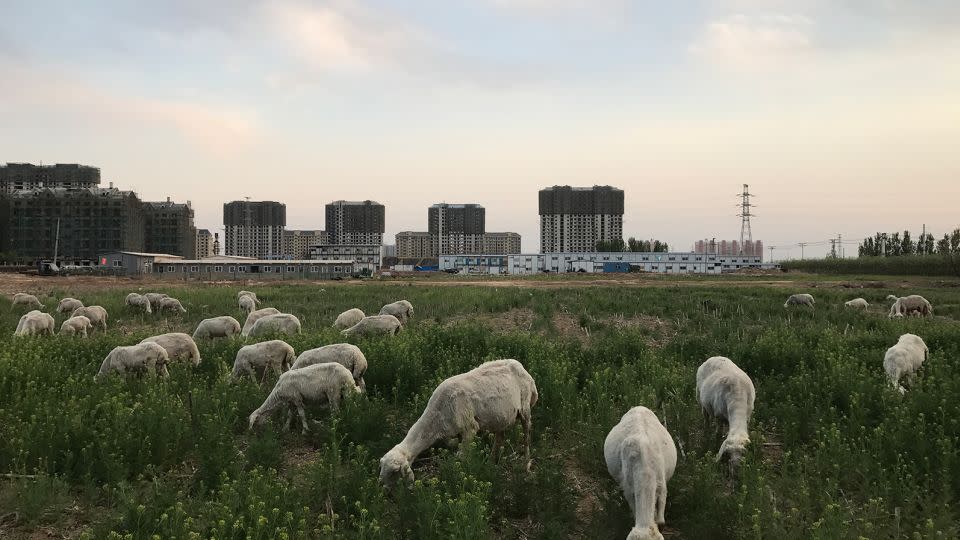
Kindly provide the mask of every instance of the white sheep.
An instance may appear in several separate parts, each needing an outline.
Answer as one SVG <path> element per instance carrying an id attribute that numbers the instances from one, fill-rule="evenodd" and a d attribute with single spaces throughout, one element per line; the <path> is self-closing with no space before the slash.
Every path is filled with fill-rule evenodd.
<path id="1" fill-rule="evenodd" d="M 380 459 L 380 482 L 388 486 L 403 476 L 409 483 L 415 481 L 411 465 L 418 455 L 438 441 L 459 438 L 461 448 L 468 444 L 479 430 L 495 433 L 493 456 L 496 461 L 506 431 L 520 419 L 525 437 L 525 455 L 528 471 L 531 465 L 530 450 L 532 427 L 531 409 L 539 399 L 535 381 L 517 360 L 505 359 L 487 362 L 468 372 L 453 376 L 440 383 L 431 396 L 422 415 L 409 430 L 405 438 Z"/>
<path id="2" fill-rule="evenodd" d="M 105 358 L 95 378 L 98 382 L 113 372 L 125 373 L 131 371 L 145 371 L 158 374 L 165 377 L 169 375 L 166 365 L 169 359 L 167 352 L 160 344 L 149 342 L 128 346 L 117 346 Z"/>
<path id="3" fill-rule="evenodd" d="M 164 298 L 168 298 L 168 294 L 162 293 L 149 292 L 142 295 L 146 297 L 151 304 L 151 306 L 155 308 L 159 305 L 159 301 Z"/>
<path id="4" fill-rule="evenodd" d="M 202 320 L 198 325 L 192 336 L 195 339 L 211 339 L 223 337 L 232 337 L 240 332 L 240 326 L 238 321 L 234 318 L 230 316 L 221 316 Z"/>
<path id="5" fill-rule="evenodd" d="M 268 315 L 273 315 L 281 313 L 277 309 L 270 307 L 264 308 L 249 313 L 244 324 L 241 332 L 242 336 L 248 336 L 251 329 L 257 320 Z"/>
<path id="6" fill-rule="evenodd" d="M 855 309 L 866 310 L 869 306 L 869 302 L 862 298 L 857 298 L 852 300 L 851 300 L 844 303 L 844 306 Z"/>
<path id="7" fill-rule="evenodd" d="M 177 313 L 186 313 L 187 311 L 178 299 L 170 297 L 160 298 L 157 305 L 157 312 L 168 311 Z"/>
<path id="8" fill-rule="evenodd" d="M 232 374 L 237 379 L 245 373 L 249 374 L 250 378 L 256 382 L 255 369 L 262 369 L 264 378 L 271 367 L 278 376 L 290 369 L 295 357 L 295 352 L 292 346 L 281 340 L 271 340 L 241 347 L 236 356 L 233 367 Z"/>
<path id="9" fill-rule="evenodd" d="M 667 496 L 667 483 L 673 475 L 677 462 L 676 446 L 670 434 L 652 411 L 640 405 L 630 409 L 610 432 L 604 442 L 604 455 L 609 473 L 619 484 L 634 516 L 635 521 L 627 540 L 663 540 L 658 526 L 665 523 L 665 507 Z"/>
<path id="10" fill-rule="evenodd" d="M 255 293 L 248 291 L 243 291 L 243 290 L 238 293 L 238 300 L 244 296 L 248 296 L 252 298 L 257 305 L 259 305 L 260 301 Z"/>
<path id="11" fill-rule="evenodd" d="M 94 306 L 86 306 L 75 309 L 71 315 L 73 317 L 82 315 L 88 318 L 93 326 L 99 326 L 106 331 L 108 315 L 106 310 L 101 306 L 96 305 Z"/>
<path id="12" fill-rule="evenodd" d="M 21 305 L 29 307 L 36 307 L 43 310 L 45 307 L 38 299 L 36 296 L 24 293 L 17 293 L 13 296 L 11 310 L 16 306 Z"/>
<path id="13" fill-rule="evenodd" d="M 729 459 L 731 471 L 735 472 L 743 458 L 746 446 L 750 442 L 748 429 L 753 410 L 755 398 L 755 388 L 749 376 L 727 357 L 716 356 L 708 359 L 698 368 L 696 376 L 697 386 L 697 397 L 704 414 L 728 421 L 728 432 L 716 457 L 718 463 L 725 457 Z"/>
<path id="14" fill-rule="evenodd" d="M 55 322 L 52 316 L 37 310 L 33 310 L 21 316 L 14 334 L 16 336 L 47 335 L 54 335 Z"/>
<path id="15" fill-rule="evenodd" d="M 150 301 L 143 295 L 136 293 L 131 293 L 126 296 L 125 303 L 128 306 L 139 308 L 148 313 L 152 313 L 152 307 Z"/>
<path id="16" fill-rule="evenodd" d="M 84 338 L 88 337 L 88 330 L 92 330 L 92 325 L 88 317 L 82 316 L 71 317 L 67 319 L 61 324 L 60 335 L 79 335 Z"/>
<path id="17" fill-rule="evenodd" d="M 256 310 L 256 302 L 253 297 L 245 295 L 239 298 L 238 302 L 240 310 L 245 312 L 248 314 Z"/>
<path id="18" fill-rule="evenodd" d="M 366 316 L 363 311 L 357 308 L 353 308 L 340 314 L 337 318 L 333 325 L 334 328 L 341 330 L 348 328 L 356 324 Z"/>
<path id="19" fill-rule="evenodd" d="M 929 355 L 929 349 L 921 338 L 913 334 L 908 333 L 901 336 L 896 344 L 887 350 L 884 357 L 884 368 L 893 386 L 902 394 L 906 392 L 905 388 L 900 385 L 900 379 L 906 376 L 911 383 L 915 380 L 915 375 Z"/>
<path id="20" fill-rule="evenodd" d="M 291 314 L 279 313 L 262 317 L 255 322 L 248 333 L 248 337 L 258 337 L 270 334 L 297 335 L 301 333 L 301 324 L 298 318 Z"/>
<path id="21" fill-rule="evenodd" d="M 197 346 L 193 338 L 189 335 L 185 333 L 173 332 L 145 338 L 141 343 L 153 342 L 158 344 L 166 350 L 168 355 L 169 360 L 185 360 L 190 362 L 195 366 L 199 365 L 201 361 L 201 357 Z"/>
<path id="22" fill-rule="evenodd" d="M 803 293 L 804 294 L 794 294 L 789 297 L 785 303 L 783 307 L 788 307 L 792 305 L 802 305 L 812 307 L 816 304 L 812 295 Z"/>
<path id="23" fill-rule="evenodd" d="M 399 320 L 393 315 L 366 316 L 353 326 L 342 331 L 341 334 L 345 336 L 364 335 L 395 335 L 401 330 L 402 326 Z"/>
<path id="24" fill-rule="evenodd" d="M 888 315 L 889 318 L 901 317 L 912 314 L 918 316 L 933 316 L 933 308 L 929 301 L 919 295 L 908 295 L 910 296 L 896 298 Z M 892 297 L 891 294 L 888 299 Z"/>
<path id="25" fill-rule="evenodd" d="M 405 325 L 414 314 L 413 306 L 408 300 L 401 300 L 399 301 L 384 305 L 380 310 L 379 315 L 393 315 L 399 320 L 401 324 Z"/>
<path id="26" fill-rule="evenodd" d="M 365 390 L 365 382 L 363 378 L 368 366 L 365 356 L 357 346 L 347 343 L 327 345 L 301 352 L 290 369 L 297 369 L 311 365 L 322 363 L 333 362 L 340 364 L 350 370 L 357 385 L 361 390 Z"/>
<path id="27" fill-rule="evenodd" d="M 338 410 L 341 399 L 351 393 L 359 393 L 360 389 L 356 386 L 349 370 L 337 363 L 325 363 L 287 371 L 281 374 L 275 386 L 261 406 L 249 415 L 249 425 L 250 429 L 261 423 L 275 410 L 285 405 L 289 407 L 285 429 L 289 429 L 295 408 L 301 420 L 303 434 L 308 429 L 304 405 L 307 402 L 327 403 L 331 410 Z"/>
<path id="28" fill-rule="evenodd" d="M 56 309 L 56 313 L 68 313 L 72 312 L 78 308 L 85 305 L 79 300 L 72 298 L 67 297 L 60 300 Z"/>

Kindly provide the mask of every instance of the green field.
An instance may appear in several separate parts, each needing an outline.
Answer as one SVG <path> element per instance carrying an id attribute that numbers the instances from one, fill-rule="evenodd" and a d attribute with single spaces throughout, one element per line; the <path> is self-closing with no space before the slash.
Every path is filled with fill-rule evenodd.
<path id="1" fill-rule="evenodd" d="M 0 538 L 215 538 L 222 539 L 365 538 L 445 539 L 450 538 L 624 539 L 633 522 L 628 506 L 606 470 L 602 452 L 603 438 L 631 406 L 644 405 L 655 411 L 676 440 L 680 458 L 668 492 L 666 538 L 959 538 L 960 524 L 960 288 L 915 288 L 935 305 L 935 319 L 887 320 L 883 297 L 907 292 L 885 288 L 848 289 L 821 283 L 817 288 L 663 282 L 653 286 L 490 286 L 399 284 L 251 286 L 265 304 L 300 317 L 304 333 L 288 341 L 299 351 L 342 340 L 330 325 L 338 313 L 353 306 L 374 314 L 383 303 L 406 298 L 414 304 L 417 316 L 398 337 L 355 340 L 369 360 L 366 395 L 349 400 L 336 415 L 318 407 L 307 411 L 314 424 L 308 435 L 283 431 L 280 415 L 256 433 L 247 430 L 247 417 L 269 393 L 271 383 L 231 382 L 230 369 L 241 340 L 198 343 L 204 360 L 198 368 L 175 363 L 168 380 L 115 378 L 96 385 L 92 379 L 109 350 L 164 331 L 191 331 L 201 318 L 229 314 L 244 322 L 236 304 L 237 286 L 155 287 L 180 299 L 188 311 L 185 316 L 142 315 L 123 308 L 124 289 L 86 293 L 60 289 L 43 300 L 72 296 L 110 311 L 109 330 L 87 339 L 11 337 L 21 312 L 0 301 L 0 480 Z M 521 360 L 536 381 L 541 396 L 534 410 L 533 472 L 525 472 L 520 427 L 513 432 L 499 464 L 490 462 L 491 436 L 478 437 L 463 454 L 438 446 L 415 462 L 416 485 L 386 493 L 377 483 L 378 459 L 405 435 L 439 381 L 498 357 Z M 729 356 L 752 377 L 758 392 L 748 455 L 736 481 L 713 459 L 723 437 L 701 415 L 694 391 L 696 366 L 711 355 Z M 902 397 L 884 380 L 883 353 L 905 331 L 921 335 L 931 354 L 916 384 Z M 790 292 L 811 292 L 819 302 L 815 310 L 783 308 Z M 861 295 L 876 307 L 866 314 L 843 310 L 841 303 Z"/>

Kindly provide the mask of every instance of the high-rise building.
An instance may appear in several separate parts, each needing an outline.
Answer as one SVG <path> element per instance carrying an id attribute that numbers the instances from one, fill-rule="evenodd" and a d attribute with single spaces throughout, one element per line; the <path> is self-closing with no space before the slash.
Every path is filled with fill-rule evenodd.
<path id="1" fill-rule="evenodd" d="M 477 246 L 478 241 L 485 231 L 485 208 L 478 204 L 453 204 L 441 203 L 432 205 L 428 210 L 428 232 L 436 238 L 439 253 L 450 254 L 473 253 Z"/>
<path id="2" fill-rule="evenodd" d="M 485 232 L 482 237 L 482 245 L 477 253 L 494 255 L 503 254 L 519 254 L 521 251 L 521 237 L 518 233 L 512 232 Z"/>
<path id="3" fill-rule="evenodd" d="M 0 252 L 16 254 L 16 259 L 23 261 L 53 258 L 56 250 L 58 260 L 70 263 L 95 262 L 99 254 L 109 251 L 144 251 L 144 232 L 143 205 L 134 192 L 108 188 L 91 187 L 76 189 L 58 188 L 26 189 L 0 195 Z"/>
<path id="4" fill-rule="evenodd" d="M 309 258 L 311 246 L 329 244 L 329 239 L 326 231 L 320 230 L 284 230 L 284 255 L 295 260 L 304 260 Z"/>
<path id="5" fill-rule="evenodd" d="M 711 239 L 709 240 L 699 240 L 695 242 L 694 249 L 695 253 L 715 254 L 729 256 L 735 256 L 739 255 L 755 257 L 763 257 L 763 244 L 762 240 L 745 241 L 743 246 L 741 246 L 739 240 L 719 240 Z"/>
<path id="6" fill-rule="evenodd" d="M 436 237 L 429 232 L 420 232 L 405 231 L 396 234 L 396 257 L 401 258 L 437 258 L 437 254 Z"/>
<path id="7" fill-rule="evenodd" d="M 214 256 L 215 255 L 213 234 L 207 229 L 198 229 L 196 239 L 196 259 L 201 259 Z"/>
<path id="8" fill-rule="evenodd" d="M 98 187 L 101 181 L 99 168 L 75 164 L 37 165 L 26 163 L 9 163 L 0 166 L 0 193 L 10 194 L 16 191 L 27 190 L 35 190 L 43 188 L 59 188 L 74 189 Z"/>
<path id="9" fill-rule="evenodd" d="M 385 209 L 383 205 L 374 201 L 346 201 L 340 200 L 327 204 L 325 209 L 326 229 L 329 239 L 329 243 L 335 245 L 382 245 L 385 226 Z"/>
<path id="10" fill-rule="evenodd" d="M 539 205 L 541 244 L 541 253 L 558 252 L 594 252 L 599 241 L 622 240 L 624 201 L 624 191 L 610 186 L 577 187 L 565 186 L 553 186 L 539 191 Z"/>
<path id="11" fill-rule="evenodd" d="M 144 226 L 144 248 L 146 252 L 168 254 L 190 258 L 196 255 L 197 232 L 194 224 L 194 212 L 189 201 L 185 204 L 172 202 L 169 197 L 165 202 L 143 202 Z"/>
<path id="12" fill-rule="evenodd" d="M 283 234 L 286 223 L 286 208 L 284 204 L 272 201 L 234 201 L 224 204 L 225 255 L 251 257 L 258 259 L 280 258 L 284 255 Z"/>

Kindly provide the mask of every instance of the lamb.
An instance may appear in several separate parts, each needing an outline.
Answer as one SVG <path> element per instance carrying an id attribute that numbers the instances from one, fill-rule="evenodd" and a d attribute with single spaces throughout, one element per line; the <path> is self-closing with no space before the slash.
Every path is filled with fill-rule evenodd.
<path id="1" fill-rule="evenodd" d="M 256 377 L 254 369 L 263 369 L 263 374 L 265 378 L 268 369 L 272 368 L 278 376 L 290 369 L 296 355 L 293 347 L 281 340 L 271 340 L 242 347 L 238 352 L 234 362 L 232 374 L 236 379 L 246 372 L 256 383 Z"/>
<path id="2" fill-rule="evenodd" d="M 663 540 L 658 526 L 665 523 L 665 507 L 667 496 L 667 483 L 671 478 L 677 465 L 677 451 L 672 437 L 653 412 L 641 405 L 630 409 L 610 432 L 604 441 L 604 455 L 609 473 L 618 482 L 634 515 L 635 523 L 628 536 L 627 540 Z"/>
<path id="3" fill-rule="evenodd" d="M 276 309 L 271 307 L 269 308 L 263 308 L 252 312 L 248 314 L 241 333 L 245 337 L 249 335 L 250 330 L 256 322 L 258 320 L 263 317 L 281 313 Z"/>
<path id="4" fill-rule="evenodd" d="M 47 335 L 54 335 L 55 322 L 52 316 L 37 310 L 33 310 L 21 316 L 14 334 L 16 336 Z"/>
<path id="5" fill-rule="evenodd" d="M 402 326 L 399 320 L 393 315 L 366 316 L 353 326 L 342 331 L 341 334 L 345 336 L 364 335 L 395 335 L 401 330 Z"/>
<path id="6" fill-rule="evenodd" d="M 905 297 L 896 298 L 888 316 L 889 318 L 900 317 L 910 314 L 914 314 L 918 316 L 933 316 L 933 310 L 932 305 L 923 297 L 919 295 L 910 295 Z"/>
<path id="7" fill-rule="evenodd" d="M 414 312 L 412 304 L 406 300 L 402 300 L 384 305 L 380 310 L 379 315 L 394 315 L 400 322 L 400 323 L 405 325 L 413 315 Z"/>
<path id="8" fill-rule="evenodd" d="M 64 321 L 61 326 L 60 335 L 79 335 L 84 338 L 88 337 L 88 330 L 92 330 L 92 325 L 90 319 L 82 315 L 80 316 L 72 317 Z"/>
<path id="9" fill-rule="evenodd" d="M 137 293 L 131 293 L 126 296 L 125 305 L 139 308 L 148 313 L 152 313 L 152 309 L 150 301 L 144 296 Z"/>
<path id="10" fill-rule="evenodd" d="M 334 328 L 341 330 L 348 328 L 356 324 L 366 316 L 363 311 L 357 308 L 353 308 L 340 314 L 333 325 Z"/>
<path id="11" fill-rule="evenodd" d="M 211 339 L 223 337 L 232 337 L 240 332 L 240 326 L 238 321 L 230 316 L 222 316 L 218 317 L 210 318 L 201 321 L 192 335 L 193 339 Z"/>
<path id="12" fill-rule="evenodd" d="M 279 313 L 262 317 L 255 322 L 248 333 L 248 337 L 258 337 L 270 334 L 297 335 L 301 333 L 301 324 L 298 318 L 291 314 Z"/>
<path id="13" fill-rule="evenodd" d="M 865 310 L 868 308 L 869 304 L 865 299 L 861 298 L 858 298 L 851 300 L 844 303 L 844 306 L 851 308 Z"/>
<path id="14" fill-rule="evenodd" d="M 85 305 L 79 300 L 72 298 L 67 297 L 60 300 L 56 309 L 56 313 L 68 313 L 72 312 L 78 308 Z"/>
<path id="15" fill-rule="evenodd" d="M 245 295 L 240 297 L 238 303 L 240 309 L 248 314 L 256 310 L 256 301 L 250 296 Z"/>
<path id="16" fill-rule="evenodd" d="M 190 362 L 195 366 L 199 365 L 201 361 L 201 357 L 197 346 L 193 338 L 189 334 L 175 332 L 163 334 L 146 338 L 139 343 L 151 342 L 156 343 L 165 349 L 170 360 L 185 360 Z"/>
<path id="17" fill-rule="evenodd" d="M 921 338 L 913 334 L 908 333 L 901 336 L 896 344 L 887 350 L 884 357 L 884 368 L 893 386 L 903 395 L 907 390 L 899 384 L 900 379 L 906 376 L 911 383 L 915 378 L 916 372 L 921 368 L 923 363 L 928 358 L 929 349 Z"/>
<path id="18" fill-rule="evenodd" d="M 145 370 L 149 373 L 155 373 L 165 377 L 169 375 L 166 365 L 169 359 L 166 351 L 159 343 L 148 342 L 130 346 L 117 346 L 105 358 L 98 373 L 95 377 L 95 381 L 101 381 L 112 372 L 125 373 L 129 371 L 141 371 Z"/>
<path id="19" fill-rule="evenodd" d="M 525 436 L 525 455 L 528 472 L 531 466 L 530 451 L 532 424 L 531 410 L 539 398 L 534 380 L 517 360 L 506 359 L 487 362 L 468 372 L 450 377 L 438 385 L 429 400 L 423 413 L 409 430 L 405 438 L 380 459 L 380 482 L 386 486 L 396 482 L 401 476 L 411 483 L 415 480 L 411 465 L 418 455 L 438 441 L 459 437 L 461 446 L 467 445 L 479 430 L 495 433 L 493 456 L 496 461 L 506 429 L 513 427 L 519 417 Z"/>
<path id="20" fill-rule="evenodd" d="M 347 343 L 333 344 L 301 352 L 290 369 L 296 369 L 320 363 L 334 362 L 342 365 L 351 371 L 355 382 L 361 390 L 365 390 L 365 382 L 363 378 L 368 366 L 365 356 L 357 346 Z"/>
<path id="21" fill-rule="evenodd" d="M 814 307 L 815 302 L 813 296 L 809 294 L 794 294 L 789 297 L 785 303 L 783 307 L 788 307 L 792 305 L 803 305 L 811 307 Z"/>
<path id="22" fill-rule="evenodd" d="M 731 472 L 735 472 L 742 460 L 746 445 L 750 443 L 748 426 L 753 410 L 755 398 L 755 388 L 749 376 L 727 357 L 716 356 L 708 359 L 698 368 L 696 377 L 697 385 L 697 397 L 705 416 L 711 416 L 726 420 L 728 424 L 728 432 L 716 457 L 718 462 L 727 457 L 729 461 Z"/>
<path id="23" fill-rule="evenodd" d="M 17 293 L 13 296 L 11 310 L 13 310 L 15 306 L 20 305 L 31 307 L 35 307 L 43 310 L 45 307 L 38 299 L 36 296 L 24 293 Z"/>
<path id="24" fill-rule="evenodd" d="M 169 296 L 164 293 L 149 292 L 142 295 L 146 297 L 151 304 L 151 306 L 158 306 L 160 300 Z"/>
<path id="25" fill-rule="evenodd" d="M 94 306 L 88 306 L 77 308 L 72 312 L 71 316 L 74 317 L 82 315 L 88 318 L 93 326 L 99 326 L 106 331 L 108 315 L 106 310 L 100 306 L 96 305 Z"/>
<path id="26" fill-rule="evenodd" d="M 158 303 L 157 311 L 169 311 L 177 313 L 186 313 L 187 311 L 182 305 L 178 299 L 170 297 L 166 297 L 159 300 Z"/>
<path id="27" fill-rule="evenodd" d="M 261 303 L 260 302 L 255 293 L 248 291 L 243 291 L 243 290 L 238 293 L 238 300 L 244 296 L 248 296 L 252 298 L 254 300 L 255 304 L 259 305 Z"/>
<path id="28" fill-rule="evenodd" d="M 286 404 L 289 408 L 285 429 L 289 429 L 293 416 L 293 409 L 297 409 L 302 425 L 302 433 L 306 433 L 308 429 L 304 407 L 304 402 L 326 402 L 331 410 L 338 411 L 341 398 L 351 393 L 359 393 L 360 389 L 356 386 L 349 370 L 341 365 L 334 363 L 325 363 L 287 371 L 281 374 L 275 386 L 262 405 L 249 415 L 249 429 L 253 428 L 264 421 L 276 409 Z"/>

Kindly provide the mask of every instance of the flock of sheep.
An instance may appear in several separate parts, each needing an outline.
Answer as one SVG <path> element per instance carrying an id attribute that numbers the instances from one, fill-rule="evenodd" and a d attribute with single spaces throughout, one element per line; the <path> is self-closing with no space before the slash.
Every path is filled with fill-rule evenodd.
<path id="1" fill-rule="evenodd" d="M 380 459 L 380 482 L 386 486 L 415 479 L 412 465 L 418 455 L 440 441 L 458 440 L 462 447 L 481 431 L 494 434 L 493 459 L 497 461 L 505 434 L 519 421 L 523 430 L 526 466 L 529 472 L 533 409 L 539 398 L 534 379 L 516 359 L 487 361 L 469 372 L 451 376 L 436 387 L 419 419 L 409 429 L 405 437 Z M 346 395 L 363 393 L 368 362 L 359 347 L 348 343 L 331 344 L 296 354 L 292 346 L 278 339 L 243 346 L 237 353 L 231 375 L 263 380 L 271 370 L 279 377 L 263 404 L 249 415 L 249 429 L 253 429 L 278 410 L 287 409 L 286 430 L 297 414 L 304 432 L 308 431 L 305 403 L 327 404 L 334 411 Z M 636 519 L 627 540 L 663 539 L 658 526 L 664 524 L 667 485 L 677 465 L 677 452 L 672 436 L 649 408 L 638 406 L 631 408 L 605 438 L 603 452 L 609 473 L 619 484 Z M 247 315 L 243 328 L 231 315 L 201 320 L 193 335 L 170 333 L 146 338 L 137 345 L 116 347 L 105 358 L 96 379 L 115 372 L 149 371 L 166 377 L 168 362 L 179 359 L 198 365 L 201 360 L 195 339 L 206 339 L 300 334 L 301 324 L 296 317 L 273 308 L 256 308 L 261 302 L 252 291 L 238 292 L 238 305 Z M 696 397 L 705 416 L 727 422 L 727 432 L 715 460 L 728 462 L 733 473 L 740 464 L 750 440 L 748 431 L 756 394 L 752 379 L 729 358 L 715 355 L 701 364 L 696 373 Z M 383 306 L 378 315 L 368 316 L 355 307 L 339 315 L 333 324 L 344 335 L 394 335 L 413 317 L 413 307 L 406 299 Z M 894 388 L 903 393 L 902 378 L 912 381 L 930 352 L 917 335 L 905 334 L 885 353 L 883 366 Z M 77 299 L 65 298 L 56 311 L 72 313 L 61 327 L 61 335 L 84 335 L 94 324 L 106 328 L 107 313 L 101 306 L 84 307 Z M 36 309 L 22 316 L 15 335 L 53 334 L 53 317 Z M 185 312 L 179 301 L 157 293 L 128 295 L 127 304 L 144 310 L 169 309 Z M 932 315 L 932 305 L 922 297 L 914 295 L 901 298 L 889 296 L 894 302 L 889 316 Z M 814 298 L 808 294 L 791 294 L 784 306 L 815 306 Z M 44 308 L 34 295 L 16 294 L 13 304 Z M 869 304 L 862 297 L 845 303 L 849 308 L 866 309 Z"/>

